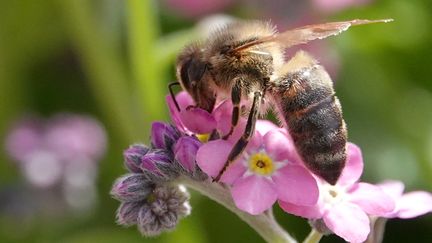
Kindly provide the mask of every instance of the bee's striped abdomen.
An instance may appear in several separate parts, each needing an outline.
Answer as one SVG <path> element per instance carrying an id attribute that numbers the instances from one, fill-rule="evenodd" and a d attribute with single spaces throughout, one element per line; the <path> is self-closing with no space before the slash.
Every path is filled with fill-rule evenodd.
<path id="1" fill-rule="evenodd" d="M 342 117 L 342 113 L 339 101 L 335 95 L 330 78 L 323 68 L 313 62 L 308 62 L 304 67 L 290 72 L 283 76 L 278 84 L 277 92 L 274 96 L 278 105 L 279 110 L 283 119 L 287 124 L 289 132 L 293 139 L 297 150 L 303 159 L 306 165 L 312 172 L 321 177 L 331 184 L 335 184 L 339 177 L 345 164 L 346 158 L 346 150 L 347 136 L 346 127 Z"/>

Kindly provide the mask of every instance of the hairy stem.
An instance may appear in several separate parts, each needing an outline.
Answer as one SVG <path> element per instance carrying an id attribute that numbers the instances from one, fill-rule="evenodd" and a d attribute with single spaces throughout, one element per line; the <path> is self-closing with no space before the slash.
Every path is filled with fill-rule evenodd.
<path id="1" fill-rule="evenodd" d="M 268 242 L 283 243 L 296 243 L 297 241 L 286 232 L 274 219 L 273 215 L 269 216 L 269 212 L 258 215 L 252 215 L 238 209 L 235 205 L 228 189 L 219 183 L 214 183 L 208 180 L 200 182 L 194 180 L 186 177 L 181 177 L 177 182 L 185 185 L 190 188 L 197 191 L 222 205 L 234 213 L 251 226 L 262 238 Z"/>
<path id="2" fill-rule="evenodd" d="M 308 236 L 306 238 L 303 242 L 304 243 L 318 243 L 321 239 L 323 235 L 314 229 L 312 229 Z"/>

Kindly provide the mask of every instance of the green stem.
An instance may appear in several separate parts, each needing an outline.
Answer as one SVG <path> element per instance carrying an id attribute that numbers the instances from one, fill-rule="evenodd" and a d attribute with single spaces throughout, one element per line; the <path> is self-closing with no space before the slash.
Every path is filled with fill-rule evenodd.
<path id="1" fill-rule="evenodd" d="M 170 64 L 172 64 L 179 52 L 188 44 L 195 39 L 199 39 L 199 34 L 195 27 L 190 29 L 179 31 L 166 35 L 158 40 L 156 48 L 158 54 L 156 59 L 158 66 L 163 67 L 169 67 Z"/>
<path id="2" fill-rule="evenodd" d="M 162 72 L 163 68 L 158 65 L 156 60 L 158 53 L 156 49 L 157 38 L 159 33 L 157 21 L 156 8 L 152 0 L 127 0 L 127 11 L 129 51 L 130 56 L 134 83 L 140 101 L 146 115 L 144 127 L 148 127 L 151 121 L 164 118 L 164 113 L 165 109 L 161 109 L 164 103 L 164 91 L 166 88 Z"/>
<path id="3" fill-rule="evenodd" d="M 113 46 L 109 45 L 100 27 L 92 17 L 91 6 L 91 2 L 84 0 L 59 0 L 58 3 L 61 8 L 65 21 L 77 50 L 82 60 L 84 69 L 89 77 L 90 84 L 94 94 L 106 117 L 110 118 L 112 128 L 116 129 L 119 137 L 123 138 L 125 143 L 129 143 L 141 137 L 139 132 L 146 129 L 139 129 L 139 121 L 137 121 L 132 108 L 130 96 L 126 85 L 127 79 L 121 64 L 120 57 Z"/>
<path id="4" fill-rule="evenodd" d="M 222 186 L 221 184 L 208 181 L 199 182 L 186 177 L 181 177 L 178 182 L 197 191 L 222 205 L 234 213 L 251 226 L 265 241 L 273 243 L 296 243 L 297 241 L 292 237 L 277 223 L 272 215 L 269 216 L 269 212 L 257 215 L 252 215 L 238 209 L 233 202 L 230 192 L 227 187 Z"/>
<path id="5" fill-rule="evenodd" d="M 307 237 L 303 242 L 304 243 L 318 243 L 321 239 L 323 235 L 314 229 L 313 228 Z"/>

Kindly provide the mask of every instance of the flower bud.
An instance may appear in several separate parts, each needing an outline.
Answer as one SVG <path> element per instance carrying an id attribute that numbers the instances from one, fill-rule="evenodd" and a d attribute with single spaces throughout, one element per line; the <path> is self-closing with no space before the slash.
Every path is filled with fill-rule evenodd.
<path id="1" fill-rule="evenodd" d="M 134 173 L 138 173 L 142 172 L 140 167 L 141 163 L 141 158 L 145 155 L 147 154 L 150 149 L 146 146 L 141 144 L 134 144 L 136 145 L 131 145 L 129 148 L 124 151 L 124 162 L 125 166 L 129 171 Z"/>
<path id="2" fill-rule="evenodd" d="M 140 167 L 143 172 L 147 175 L 149 179 L 155 182 L 165 181 L 176 178 L 179 170 L 176 165 L 173 161 L 172 155 L 168 151 L 161 149 L 153 149 L 148 153 L 142 157 Z"/>
<path id="3" fill-rule="evenodd" d="M 156 236 L 164 231 L 168 231 L 174 229 L 180 218 L 187 216 L 190 212 L 190 207 L 188 203 L 189 196 L 185 190 L 180 187 L 158 186 L 153 191 L 147 198 L 144 205 L 139 209 L 137 221 L 139 231 L 146 236 Z"/>
<path id="4" fill-rule="evenodd" d="M 148 236 L 156 236 L 158 235 L 164 230 L 161 224 L 154 213 L 152 211 L 149 205 L 143 205 L 139 211 L 137 221 L 138 229 L 143 235 Z"/>
<path id="5" fill-rule="evenodd" d="M 148 179 L 144 174 L 127 174 L 117 179 L 113 186 L 111 191 L 111 195 L 116 199 L 123 202 L 134 202 L 138 201 L 143 200 L 147 197 L 152 190 L 155 185 L 150 181 Z"/>
<path id="6" fill-rule="evenodd" d="M 180 137 L 180 133 L 177 128 L 176 128 L 172 125 L 160 122 L 155 122 L 152 124 L 151 139 L 152 148 L 165 149 L 169 151 L 172 151 L 172 147 L 175 143 Z"/>
<path id="7" fill-rule="evenodd" d="M 137 222 L 138 214 L 143 204 L 142 200 L 137 202 L 123 202 L 118 209 L 116 215 L 116 220 L 118 224 L 126 226 L 130 226 L 136 224 L 137 224 Z"/>

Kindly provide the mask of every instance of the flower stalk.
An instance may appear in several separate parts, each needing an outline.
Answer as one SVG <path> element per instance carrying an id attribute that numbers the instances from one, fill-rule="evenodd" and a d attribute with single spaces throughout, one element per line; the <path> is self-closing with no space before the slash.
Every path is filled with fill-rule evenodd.
<path id="1" fill-rule="evenodd" d="M 231 195 L 229 189 L 218 183 L 214 183 L 208 180 L 199 182 L 185 176 L 181 176 L 174 182 L 177 183 L 182 184 L 204 195 L 222 205 L 237 215 L 250 226 L 267 242 L 284 243 L 296 243 L 297 241 L 276 222 L 272 214 L 264 213 L 257 215 L 252 215 L 238 209 L 235 205 Z"/>
<path id="2" fill-rule="evenodd" d="M 324 234 L 322 234 L 316 230 L 312 228 L 311 232 L 309 234 L 303 242 L 304 243 L 318 243 L 321 239 L 323 235 Z"/>

